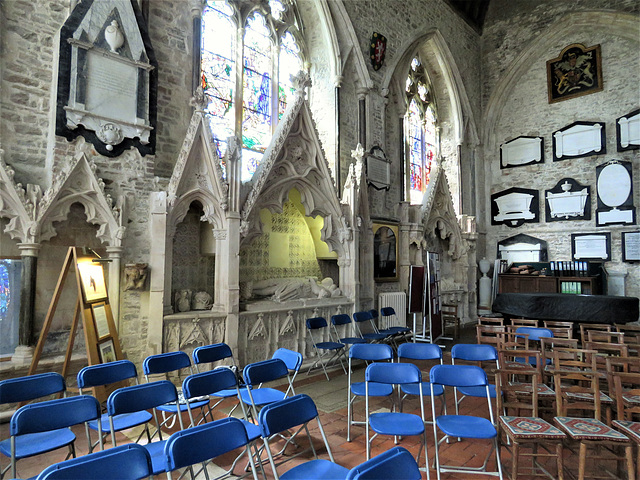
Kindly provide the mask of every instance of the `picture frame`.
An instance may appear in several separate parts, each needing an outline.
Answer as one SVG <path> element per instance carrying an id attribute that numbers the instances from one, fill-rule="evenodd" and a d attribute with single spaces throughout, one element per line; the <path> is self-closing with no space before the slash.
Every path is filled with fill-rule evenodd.
<path id="1" fill-rule="evenodd" d="M 97 345 L 98 346 L 102 363 L 106 363 L 111 362 L 117 360 L 116 353 L 113 341 L 113 339 L 109 339 Z"/>
<path id="2" fill-rule="evenodd" d="M 94 263 L 89 259 L 80 259 L 77 264 L 77 268 L 80 275 L 83 295 L 85 303 L 91 303 L 102 300 L 106 300 L 108 297 L 104 275 L 103 266 L 98 263 Z"/>
<path id="3" fill-rule="evenodd" d="M 105 302 L 99 302 L 91 305 L 96 331 L 96 335 L 99 341 L 100 340 L 106 337 L 110 336 L 110 329 L 107 315 L 106 304 Z"/>
<path id="4" fill-rule="evenodd" d="M 603 90 L 601 51 L 600 44 L 588 48 L 581 44 L 576 43 L 569 45 L 563 49 L 557 57 L 547 61 L 548 103 L 554 103 L 598 92 Z"/>
<path id="5" fill-rule="evenodd" d="M 572 234 L 571 237 L 572 260 L 596 260 L 607 261 L 611 260 L 611 232 L 605 233 Z"/>
<path id="6" fill-rule="evenodd" d="M 636 231 L 634 232 L 622 232 L 622 258 L 623 262 L 635 262 L 640 261 L 640 231 Z"/>
<path id="7" fill-rule="evenodd" d="M 373 223 L 374 241 L 374 280 L 378 282 L 390 282 L 398 280 L 398 233 L 399 229 L 397 224 L 383 223 Z"/>

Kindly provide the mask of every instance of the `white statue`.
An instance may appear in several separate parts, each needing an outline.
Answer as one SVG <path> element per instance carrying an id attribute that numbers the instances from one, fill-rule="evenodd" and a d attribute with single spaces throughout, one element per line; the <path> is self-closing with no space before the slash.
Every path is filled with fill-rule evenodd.
<path id="1" fill-rule="evenodd" d="M 212 298 L 210 294 L 204 291 L 201 291 L 194 294 L 192 302 L 192 310 L 204 310 L 210 307 L 212 302 Z"/>
<path id="2" fill-rule="evenodd" d="M 191 306 L 192 290 L 183 289 L 185 290 L 180 290 L 175 293 L 175 303 L 176 309 L 180 312 L 185 312 L 190 310 Z"/>
<path id="3" fill-rule="evenodd" d="M 259 297 L 267 297 L 276 302 L 281 302 L 301 298 L 326 298 L 340 296 L 341 292 L 330 277 L 324 279 L 319 281 L 312 277 L 305 277 L 303 278 L 283 278 L 269 279 L 253 282 L 248 282 L 241 287 L 241 294 L 242 300 L 247 300 Z"/>

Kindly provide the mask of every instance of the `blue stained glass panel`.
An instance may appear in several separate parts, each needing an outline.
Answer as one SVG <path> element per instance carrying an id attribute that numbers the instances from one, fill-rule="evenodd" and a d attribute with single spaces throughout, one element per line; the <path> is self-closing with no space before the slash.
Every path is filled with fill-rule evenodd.
<path id="1" fill-rule="evenodd" d="M 251 180 L 259 165 L 263 155 L 262 153 L 247 149 L 242 149 L 242 156 L 241 181 L 244 182 Z"/>
<path id="2" fill-rule="evenodd" d="M 284 113 L 289 99 L 295 92 L 291 82 L 291 76 L 297 75 L 303 67 L 300 55 L 300 50 L 296 42 L 295 38 L 289 31 L 282 37 L 279 58 L 279 65 L 278 114 L 280 119 Z"/>
<path id="3" fill-rule="evenodd" d="M 7 266 L 5 263 L 0 263 L 0 320 L 4 319 L 7 313 L 11 299 L 11 288 L 9 282 L 9 274 Z"/>

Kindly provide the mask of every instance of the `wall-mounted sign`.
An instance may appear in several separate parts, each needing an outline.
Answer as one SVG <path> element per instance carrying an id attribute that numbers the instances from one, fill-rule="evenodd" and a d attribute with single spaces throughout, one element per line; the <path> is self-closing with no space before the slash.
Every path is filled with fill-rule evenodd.
<path id="1" fill-rule="evenodd" d="M 588 220 L 591 218 L 590 187 L 582 185 L 573 179 L 569 178 L 562 178 L 553 189 L 547 190 L 545 192 L 546 205 L 545 210 L 547 222 L 566 220 Z"/>
<path id="2" fill-rule="evenodd" d="M 622 257 L 623 261 L 627 262 L 631 262 L 640 261 L 640 230 L 635 232 L 622 232 Z"/>
<path id="3" fill-rule="evenodd" d="M 601 50 L 599 45 L 588 48 L 581 44 L 573 44 L 564 48 L 558 57 L 547 61 L 548 97 L 549 104 L 604 90 L 603 89 L 601 58 Z"/>
<path id="4" fill-rule="evenodd" d="M 79 1 L 60 31 L 56 124 L 56 134 L 71 140 L 82 135 L 102 155 L 114 157 L 133 146 L 143 155 L 155 153 L 156 100 L 157 96 L 157 65 L 145 23 L 137 1 L 129 0 Z"/>
<path id="5" fill-rule="evenodd" d="M 607 233 L 579 234 L 571 234 L 572 256 L 572 260 L 610 260 L 611 240 L 611 235 L 608 231 Z"/>
<path id="6" fill-rule="evenodd" d="M 599 154 L 597 155 L 606 154 L 605 130 L 605 122 L 585 122 L 579 121 L 565 127 L 553 133 L 553 149 L 554 161 L 563 160 L 571 158 L 584 157 Z"/>
<path id="7" fill-rule="evenodd" d="M 632 166 L 631 162 L 613 160 L 596 167 L 597 184 L 597 196 L 596 225 L 600 226 L 617 224 L 630 225 L 635 224 L 635 208 L 633 204 L 633 193 Z"/>
<path id="8" fill-rule="evenodd" d="M 520 166 L 544 162 L 544 141 L 543 137 L 533 137 L 521 136 L 504 143 L 500 147 L 500 159 L 501 157 L 500 168 L 506 168 Z"/>
<path id="9" fill-rule="evenodd" d="M 539 194 L 537 190 L 533 190 L 514 187 L 491 195 L 491 221 L 492 225 L 504 224 L 510 227 L 517 227 L 525 223 L 539 223 Z"/>
<path id="10" fill-rule="evenodd" d="M 621 117 L 616 120 L 617 140 L 617 150 L 622 151 L 631 150 L 640 148 L 640 110 L 636 110 L 626 115 Z"/>
<path id="11" fill-rule="evenodd" d="M 375 188 L 379 190 L 386 189 L 387 191 L 390 187 L 390 162 L 387 158 L 383 150 L 378 146 L 374 146 L 366 156 L 366 167 L 367 183 Z"/>

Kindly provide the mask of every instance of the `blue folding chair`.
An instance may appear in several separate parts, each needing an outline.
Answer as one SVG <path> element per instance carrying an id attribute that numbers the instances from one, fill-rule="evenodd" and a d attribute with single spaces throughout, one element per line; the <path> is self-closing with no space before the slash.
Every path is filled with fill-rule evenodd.
<path id="1" fill-rule="evenodd" d="M 540 342 L 541 338 L 553 338 L 554 336 L 553 331 L 549 329 L 541 327 L 531 327 L 521 326 L 516 329 L 516 336 L 521 335 L 526 336 L 529 342 L 535 343 L 529 348 L 540 350 Z M 528 363 L 535 361 L 535 357 L 531 357 L 528 359 Z M 551 364 L 551 359 L 547 359 L 547 364 Z"/>
<path id="2" fill-rule="evenodd" d="M 422 435 L 423 442 L 417 456 L 418 460 L 423 447 L 425 451 L 425 470 L 429 479 L 428 455 L 425 422 L 424 401 L 422 383 L 422 375 L 420 370 L 416 365 L 408 363 L 373 363 L 367 367 L 365 374 L 366 444 L 366 456 L 368 461 L 371 457 L 371 443 L 377 435 L 388 435 L 397 437 Z M 392 410 L 388 412 L 371 412 L 370 397 L 369 392 L 372 386 L 386 385 L 398 388 L 402 385 L 414 385 L 418 388 L 421 416 Z M 376 433 L 370 438 L 370 429 Z"/>
<path id="3" fill-rule="evenodd" d="M 326 368 L 335 359 L 339 360 L 344 373 L 347 374 L 341 357 L 346 358 L 344 351 L 345 344 L 333 341 L 328 326 L 326 319 L 322 317 L 315 317 L 306 320 L 306 325 L 309 332 L 309 336 L 317 355 L 317 360 L 308 368 L 307 375 L 319 364 L 322 368 L 327 379 L 329 378 Z M 322 341 L 322 332 L 327 332 L 325 334 L 329 341 Z M 314 331 L 317 331 L 321 338 L 317 340 L 314 337 Z M 330 358 L 325 362 L 324 357 L 330 354 Z M 324 350 L 321 354 L 320 350 Z"/>
<path id="4" fill-rule="evenodd" d="M 399 326 L 391 325 L 392 319 L 391 321 L 392 316 L 397 318 L 397 315 L 393 307 L 382 307 L 380 311 L 381 319 L 385 320 L 384 321 L 384 330 L 395 334 L 399 336 L 407 335 L 411 333 L 411 329 L 405 326 Z"/>
<path id="5" fill-rule="evenodd" d="M 139 444 L 128 444 L 88 454 L 84 456 L 64 461 L 47 467 L 38 475 L 36 480 L 83 480 L 87 479 L 98 480 L 110 480 L 114 479 L 125 480 L 139 480 L 147 478 L 151 475 L 151 460 L 146 449 Z"/>
<path id="6" fill-rule="evenodd" d="M 67 446 L 69 450 L 67 457 L 76 455 L 75 448 L 76 436 L 69 427 L 84 423 L 88 444 L 92 444 L 89 429 L 85 423 L 94 420 L 98 422 L 99 445 L 102 451 L 102 429 L 100 421 L 101 413 L 99 402 L 93 396 L 80 395 L 26 405 L 18 409 L 10 419 L 10 440 L 0 443 L 0 452 L 11 458 L 11 474 L 13 478 L 17 477 L 16 462 L 21 459 L 44 453 Z"/>
<path id="7" fill-rule="evenodd" d="M 390 336 L 379 332 L 373 318 L 371 311 L 362 311 L 353 313 L 354 326 L 360 337 L 368 341 L 380 343 L 387 339 Z M 363 332 L 361 326 L 359 325 L 368 323 L 370 327 L 370 332 Z"/>
<path id="8" fill-rule="evenodd" d="M 499 370 L 499 359 L 497 350 L 493 345 L 485 344 L 457 344 L 452 347 L 451 354 L 452 364 L 460 363 L 460 361 L 476 363 L 478 367 L 484 362 L 489 362 L 495 364 L 495 368 Z M 459 405 L 466 396 L 483 398 L 485 395 L 484 387 L 468 386 L 463 386 L 454 390 L 456 413 L 459 413 Z M 489 384 L 490 398 L 496 399 L 496 389 L 494 384 Z M 462 395 L 458 399 L 458 394 Z"/>
<path id="9" fill-rule="evenodd" d="M 248 454 L 254 480 L 258 479 L 252 457 L 249 451 L 249 440 L 246 433 L 245 427 L 241 421 L 233 417 L 229 417 L 193 427 L 172 434 L 165 444 L 164 452 L 167 468 L 167 479 L 172 480 L 171 472 L 181 468 L 189 467 L 192 480 L 196 477 L 198 472 L 194 473 L 192 466 L 196 464 L 201 463 L 207 479 L 209 479 L 205 463 L 219 456 L 236 449 L 244 447 L 244 453 Z M 230 473 L 225 472 L 224 474 L 215 478 L 222 478 Z"/>
<path id="10" fill-rule="evenodd" d="M 81 369 L 77 375 L 77 382 L 80 394 L 84 394 L 83 389 L 102 387 L 115 384 L 119 382 L 126 382 L 130 379 L 134 379 L 136 385 L 138 383 L 137 374 L 137 370 L 134 364 L 128 360 L 121 360 L 102 364 L 88 366 Z M 129 413 L 114 418 L 114 430 L 119 431 L 131 428 L 148 422 L 152 417 L 151 413 L 143 411 Z M 90 429 L 97 431 L 99 426 L 95 420 L 88 423 Z M 102 425 L 108 425 L 108 414 L 104 413 L 101 418 Z M 95 444 L 89 446 L 89 452 L 92 452 Z M 109 431 L 103 432 L 105 438 Z M 151 438 L 147 437 L 150 443 Z M 148 433 L 148 429 L 144 431 Z"/>
<path id="11" fill-rule="evenodd" d="M 366 461 L 350 470 L 345 480 L 421 480 L 422 476 L 417 463 L 409 451 L 402 447 L 398 446 L 390 449 L 385 452 Z"/>
<path id="12" fill-rule="evenodd" d="M 346 468 L 336 464 L 319 417 L 317 409 L 312 399 L 307 395 L 299 394 L 266 406 L 260 411 L 259 422 L 267 454 L 276 480 L 339 479 L 343 479 L 348 472 Z M 293 436 L 297 435 L 302 429 L 306 431 L 314 459 L 298 465 L 280 475 L 277 471 L 277 467 L 285 462 L 276 465 L 269 446 L 269 439 L 276 435 L 299 426 Z M 330 459 L 331 460 L 319 459 L 308 429 L 308 423 L 315 419 L 316 420 Z"/>
<path id="13" fill-rule="evenodd" d="M 360 336 L 349 336 L 341 337 L 338 331 L 338 327 L 343 327 L 346 335 L 348 335 L 348 329 L 351 328 L 353 334 L 354 325 L 351 320 L 350 316 L 346 314 L 336 314 L 331 317 L 331 322 L 335 335 L 339 342 L 348 346 L 356 344 L 362 344 L 368 342 Z"/>
<path id="14" fill-rule="evenodd" d="M 430 372 L 430 378 L 432 394 L 432 414 L 434 419 L 435 459 L 438 480 L 440 480 L 441 473 L 452 472 L 470 474 L 480 474 L 503 477 L 499 452 L 497 432 L 491 404 L 490 387 L 486 374 L 482 368 L 472 365 L 435 365 Z M 434 392 L 436 385 L 457 389 L 470 388 L 484 389 L 489 412 L 489 419 L 482 417 L 456 414 L 452 415 L 445 414 L 437 416 L 435 411 Z M 450 438 L 461 438 L 479 440 L 492 440 L 492 446 L 482 466 L 477 468 L 461 466 L 441 465 L 439 457 L 439 445 Z M 487 468 L 489 460 L 493 451 L 495 451 L 497 471 L 488 471 Z M 438 429 L 445 435 L 438 441 Z"/>
<path id="15" fill-rule="evenodd" d="M 214 368 L 222 368 L 229 367 L 237 376 L 238 368 L 236 363 L 231 348 L 225 343 L 214 344 L 197 347 L 192 354 L 195 366 L 197 371 L 201 371 L 204 364 L 210 364 L 229 359 L 232 364 L 227 366 L 221 365 Z M 215 408 L 219 403 L 228 398 L 237 398 L 237 393 L 235 388 L 217 391 L 213 396 L 220 399 L 210 408 Z M 235 410 L 239 403 L 236 403 L 230 412 L 230 416 Z M 239 386 L 242 387 L 241 383 Z"/>
<path id="16" fill-rule="evenodd" d="M 164 446 L 166 442 L 162 437 L 161 425 L 158 420 L 157 409 L 171 403 L 178 405 L 178 394 L 174 385 L 166 380 L 162 380 L 128 387 L 123 387 L 112 392 L 107 401 L 107 406 L 113 446 L 117 446 L 114 424 L 114 418 L 119 415 L 145 410 L 152 410 L 159 440 L 143 445 L 151 457 L 153 475 L 166 471 L 166 463 L 164 455 Z M 180 429 L 183 429 L 182 415 L 177 415 L 179 422 Z M 148 422 L 144 426 L 148 428 Z M 155 432 L 151 437 L 155 436 Z"/>
<path id="17" fill-rule="evenodd" d="M 181 372 L 186 370 L 190 374 L 194 373 L 189 355 L 181 351 L 177 351 L 153 355 L 146 357 L 143 362 L 143 371 L 147 382 L 150 382 L 150 375 L 163 375 L 166 379 L 168 374 L 174 372 L 180 377 Z M 177 404 L 172 403 L 163 406 L 159 406 L 158 410 L 162 412 L 163 418 L 162 427 L 166 424 L 173 418 L 173 422 L 167 427 L 171 428 L 175 423 L 175 418 L 178 412 L 186 412 L 188 408 L 186 403 L 191 403 L 191 408 L 202 408 L 209 404 L 209 398 L 203 399 L 198 398 L 194 399 L 185 398 L 181 391 L 178 391 L 179 399 Z M 168 418 L 165 418 L 165 414 L 170 414 Z"/>
<path id="18" fill-rule="evenodd" d="M 366 421 L 354 421 L 353 404 L 358 397 L 365 397 L 366 393 L 366 389 L 365 382 L 352 382 L 352 360 L 373 361 L 393 361 L 393 351 L 389 345 L 381 344 L 357 344 L 352 346 L 349 352 L 348 377 L 348 395 L 347 399 L 348 405 L 348 410 L 347 441 L 351 441 L 350 431 L 352 425 L 365 425 Z M 381 384 L 379 385 L 371 385 L 369 389 L 369 396 L 376 396 L 381 397 L 390 396 L 393 392 L 393 386 Z"/>
<path id="19" fill-rule="evenodd" d="M 443 364 L 443 358 L 442 349 L 438 344 L 422 343 L 404 343 L 399 346 L 398 351 L 398 359 L 399 363 L 402 359 L 418 361 L 438 360 L 439 364 Z M 400 411 L 402 411 L 402 405 L 404 400 L 410 395 L 414 396 L 419 395 L 419 386 L 415 384 L 404 384 L 399 386 L 402 394 L 400 401 Z M 439 397 L 443 403 L 442 407 L 444 407 L 444 396 L 443 398 L 444 389 L 440 386 L 435 386 L 434 391 L 435 395 Z M 422 391 L 424 396 L 430 395 L 430 382 L 422 381 Z"/>

